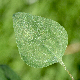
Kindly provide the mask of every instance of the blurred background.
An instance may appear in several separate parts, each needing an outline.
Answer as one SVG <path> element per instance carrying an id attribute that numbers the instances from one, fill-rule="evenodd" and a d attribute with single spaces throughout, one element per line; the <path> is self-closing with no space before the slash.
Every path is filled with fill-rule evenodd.
<path id="1" fill-rule="evenodd" d="M 75 80 L 80 80 L 80 0 L 0 0 L 0 64 L 5 64 L 7 65 L 13 70 L 20 76 L 21 80 L 71 80 L 70 76 L 68 74 L 64 69 L 59 63 L 56 63 L 50 66 L 43 68 L 33 68 L 29 66 L 22 61 L 20 57 L 16 43 L 14 32 L 13 25 L 12 15 L 17 12 L 22 12 L 31 13 L 29 14 L 40 16 L 54 20 L 60 23 L 66 30 L 68 34 L 68 46 L 65 53 L 64 53 L 65 55 L 63 57 L 63 61 L 65 64 L 67 68 L 73 76 Z"/>

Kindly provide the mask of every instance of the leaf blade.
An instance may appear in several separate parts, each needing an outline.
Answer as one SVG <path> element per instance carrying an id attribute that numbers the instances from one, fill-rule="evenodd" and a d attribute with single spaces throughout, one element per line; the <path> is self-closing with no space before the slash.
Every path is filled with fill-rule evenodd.
<path id="1" fill-rule="evenodd" d="M 62 56 L 63 56 L 68 43 L 68 36 L 66 30 L 58 23 L 57 22 L 50 19 L 44 18 L 39 16 L 35 16 L 27 13 L 17 12 L 19 13 L 15 13 L 13 17 L 13 24 L 16 40 L 17 45 L 19 52 L 19 53 L 24 61 L 29 65 L 32 67 L 40 68 L 45 67 L 46 67 L 55 63 L 58 62 L 59 59 L 62 60 Z"/>

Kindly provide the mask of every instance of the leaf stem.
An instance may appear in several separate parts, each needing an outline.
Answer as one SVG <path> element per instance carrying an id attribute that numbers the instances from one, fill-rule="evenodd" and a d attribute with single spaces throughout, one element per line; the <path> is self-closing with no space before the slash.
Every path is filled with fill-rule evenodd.
<path id="1" fill-rule="evenodd" d="M 60 63 L 65 69 L 68 73 L 72 79 L 73 80 L 75 79 L 73 77 L 67 69 L 64 63 L 63 62 L 62 60 Z"/>

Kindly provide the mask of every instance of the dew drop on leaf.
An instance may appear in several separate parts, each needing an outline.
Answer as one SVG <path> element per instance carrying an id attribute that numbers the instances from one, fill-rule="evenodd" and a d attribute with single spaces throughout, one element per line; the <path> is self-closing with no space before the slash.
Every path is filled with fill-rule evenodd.
<path id="1" fill-rule="evenodd" d="M 67 46 L 68 42 L 68 36 L 66 31 L 64 27 L 62 26 L 57 22 L 53 20 L 49 19 L 39 16 L 35 16 L 28 13 L 20 12 L 13 14 L 13 26 L 15 34 L 16 41 L 19 52 L 20 55 L 23 60 L 28 65 L 35 68 L 41 68 L 46 67 L 53 64 L 58 62 L 62 65 L 63 65 L 65 69 L 66 69 L 66 68 L 62 60 L 62 56 L 63 56 Z"/>

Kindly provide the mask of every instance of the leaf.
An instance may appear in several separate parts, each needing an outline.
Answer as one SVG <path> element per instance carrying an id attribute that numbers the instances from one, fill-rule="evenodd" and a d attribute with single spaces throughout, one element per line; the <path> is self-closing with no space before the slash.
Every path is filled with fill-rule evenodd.
<path id="1" fill-rule="evenodd" d="M 63 65 L 65 69 L 66 69 L 66 68 L 62 60 L 62 56 L 63 56 L 67 46 L 68 42 L 68 36 L 66 31 L 63 26 L 62 26 L 57 22 L 53 20 L 38 16 L 30 15 L 32 14 L 22 12 L 18 12 L 13 15 L 13 26 L 15 34 L 17 46 L 19 51 L 19 53 L 24 62 L 27 63 L 29 66 L 37 68 L 41 68 L 46 67 L 53 64 L 58 62 L 62 65 Z"/>
<path id="2" fill-rule="evenodd" d="M 0 65 L 0 80 L 21 80 L 17 74 L 13 71 L 6 65 Z"/>
<path id="3" fill-rule="evenodd" d="M 0 80 L 7 80 L 2 69 L 0 67 Z"/>

